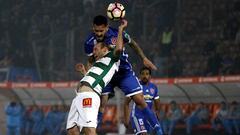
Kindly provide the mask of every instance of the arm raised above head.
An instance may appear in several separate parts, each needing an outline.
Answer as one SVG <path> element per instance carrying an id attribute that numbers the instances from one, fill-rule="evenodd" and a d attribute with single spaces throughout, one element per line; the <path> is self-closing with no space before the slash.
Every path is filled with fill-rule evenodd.
<path id="1" fill-rule="evenodd" d="M 124 28 L 126 28 L 128 23 L 127 20 L 123 19 L 124 20 L 120 20 L 122 21 L 121 24 L 118 29 L 118 33 L 116 47 L 114 51 L 114 53 L 116 56 L 121 54 L 122 51 L 124 47 L 123 38 L 122 33 L 123 35 Z"/>

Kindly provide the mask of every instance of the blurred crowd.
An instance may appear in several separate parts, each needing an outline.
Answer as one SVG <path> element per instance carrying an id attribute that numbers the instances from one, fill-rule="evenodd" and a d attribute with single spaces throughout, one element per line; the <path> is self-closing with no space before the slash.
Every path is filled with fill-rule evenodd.
<path id="1" fill-rule="evenodd" d="M 159 122 L 162 126 L 164 133 L 168 135 L 172 135 L 176 133 L 176 129 L 183 128 L 187 134 L 192 134 L 196 132 L 196 127 L 201 127 L 205 128 L 212 130 L 216 134 L 223 134 L 229 135 L 240 134 L 240 104 L 234 100 L 230 103 L 224 102 L 214 104 L 210 104 L 202 102 L 197 103 L 193 104 L 179 104 L 173 100 L 168 104 L 162 104 L 159 117 Z M 66 128 L 67 108 L 68 107 L 60 105 L 48 106 L 48 108 L 34 105 L 25 107 L 24 105 L 18 102 L 12 101 L 5 109 L 6 119 L 7 135 L 13 134 L 20 135 L 60 135 L 65 135 L 66 133 L 65 126 Z M 113 121 L 112 125 L 116 126 L 116 122 L 114 118 L 117 117 L 113 112 L 111 117 Z M 104 120 L 99 127 L 99 130 L 104 124 L 108 125 L 111 123 L 111 119 L 105 123 Z M 107 112 L 106 115 L 110 115 Z"/>
<path id="2" fill-rule="evenodd" d="M 193 134 L 194 129 L 195 127 L 204 126 L 208 129 L 212 129 L 213 133 L 218 134 L 220 134 L 224 132 L 224 134 L 229 135 L 236 134 L 240 134 L 240 105 L 235 100 L 231 103 L 222 102 L 218 104 L 215 106 L 201 102 L 198 103 L 193 106 L 189 107 L 189 105 L 182 105 L 178 104 L 174 101 L 171 101 L 168 108 L 163 108 L 160 112 L 160 116 L 159 121 L 163 128 L 164 133 L 168 135 L 172 135 L 177 127 L 177 125 L 185 125 L 183 126 L 186 130 L 186 134 L 188 135 Z"/>
<path id="3" fill-rule="evenodd" d="M 154 76 L 161 77 L 210 76 L 239 74 L 240 64 L 240 44 L 240 13 L 239 9 L 240 3 L 238 0 L 203 0 L 199 1 L 185 0 L 174 0 L 170 1 L 164 0 L 142 0 L 134 1 L 128 0 L 121 3 L 126 7 L 127 18 L 130 23 L 127 32 L 137 41 L 144 51 L 153 61 L 159 67 L 159 71 L 154 72 Z M 4 49 L 0 49 L 0 68 L 12 66 L 17 67 L 32 68 L 39 72 L 40 80 L 52 81 L 80 79 L 74 71 L 74 65 L 79 62 L 86 62 L 86 57 L 83 50 L 83 43 L 87 36 L 91 31 L 92 19 L 94 15 L 101 14 L 105 14 L 108 3 L 113 1 L 87 0 L 69 0 L 65 1 L 61 0 L 34 0 L 30 1 L 24 0 L 0 0 L 0 46 Z M 136 71 L 140 66 L 136 62 L 139 58 L 128 49 L 133 66 Z M 113 26 L 115 22 L 110 22 Z"/>
<path id="4" fill-rule="evenodd" d="M 44 110 L 40 107 L 36 105 L 34 106 L 28 106 L 27 108 L 22 104 L 18 102 L 13 101 L 6 107 L 5 111 L 6 115 L 6 119 L 7 135 L 13 135 L 11 134 L 18 135 L 65 135 L 66 133 L 65 126 L 66 128 L 66 121 L 68 110 L 65 106 L 51 106 L 49 110 Z"/>

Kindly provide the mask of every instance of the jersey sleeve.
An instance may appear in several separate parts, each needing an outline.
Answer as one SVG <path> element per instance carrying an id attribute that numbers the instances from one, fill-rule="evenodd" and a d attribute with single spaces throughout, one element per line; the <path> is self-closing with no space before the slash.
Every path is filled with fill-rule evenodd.
<path id="1" fill-rule="evenodd" d="M 155 91 L 154 99 L 159 99 L 158 90 L 157 86 L 153 84 Z"/>
<path id="2" fill-rule="evenodd" d="M 130 43 L 131 42 L 131 38 L 129 34 L 125 31 L 123 33 L 123 42 L 126 43 Z"/>
<path id="3" fill-rule="evenodd" d="M 92 56 L 93 54 L 93 49 L 94 45 L 89 43 L 89 42 L 86 41 L 84 44 L 84 50 L 86 55 L 87 53 L 87 56 Z"/>

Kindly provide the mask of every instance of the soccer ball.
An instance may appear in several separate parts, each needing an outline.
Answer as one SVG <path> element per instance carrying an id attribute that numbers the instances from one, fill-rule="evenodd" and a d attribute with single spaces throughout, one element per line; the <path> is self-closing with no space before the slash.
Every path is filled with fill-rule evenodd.
<path id="1" fill-rule="evenodd" d="M 114 21 L 119 20 L 125 17 L 125 9 L 123 5 L 119 3 L 115 2 L 116 3 L 110 3 L 108 6 L 107 11 L 107 15 L 109 19 L 114 20 Z"/>

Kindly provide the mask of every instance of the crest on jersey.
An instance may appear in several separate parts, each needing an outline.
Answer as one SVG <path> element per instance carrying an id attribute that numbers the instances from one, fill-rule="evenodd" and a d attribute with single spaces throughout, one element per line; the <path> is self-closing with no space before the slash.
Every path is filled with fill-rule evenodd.
<path id="1" fill-rule="evenodd" d="M 154 89 L 152 87 L 150 90 L 151 95 L 152 94 L 154 94 Z"/>
<path id="2" fill-rule="evenodd" d="M 117 37 L 112 37 L 111 39 L 111 43 L 114 45 L 116 45 L 117 41 Z"/>

